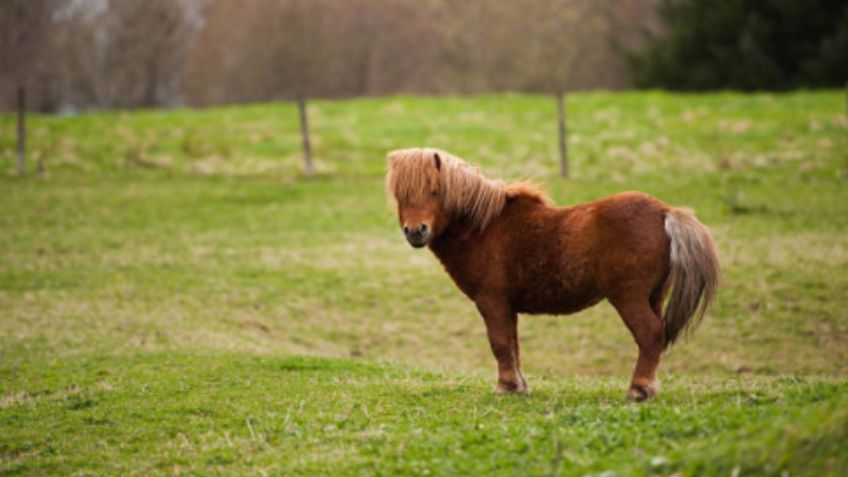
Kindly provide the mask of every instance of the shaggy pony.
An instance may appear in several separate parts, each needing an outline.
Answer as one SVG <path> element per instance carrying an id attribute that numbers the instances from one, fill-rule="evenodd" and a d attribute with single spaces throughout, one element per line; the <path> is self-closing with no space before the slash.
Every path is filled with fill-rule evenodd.
<path id="1" fill-rule="evenodd" d="M 701 319 L 715 295 L 720 273 L 716 250 L 707 228 L 687 209 L 673 208 L 644 193 L 626 192 L 586 204 L 562 208 L 553 207 L 547 197 L 534 186 L 524 183 L 509 184 L 487 178 L 476 168 L 445 152 L 434 149 L 413 148 L 394 151 L 388 154 L 387 192 L 396 204 L 400 225 L 408 242 L 416 248 L 428 246 L 463 293 L 475 303 L 485 322 L 491 347 L 498 362 L 499 377 L 496 392 L 528 392 L 528 387 L 520 367 L 517 325 L 519 313 L 571 314 L 607 299 L 615 307 L 640 349 L 627 397 L 633 400 L 646 400 L 658 393 L 656 373 L 662 351 Z"/>

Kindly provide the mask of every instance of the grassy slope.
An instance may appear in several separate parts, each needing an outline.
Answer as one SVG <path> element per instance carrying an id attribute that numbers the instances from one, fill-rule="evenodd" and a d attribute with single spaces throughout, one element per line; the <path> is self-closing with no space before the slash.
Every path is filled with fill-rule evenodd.
<path id="1" fill-rule="evenodd" d="M 316 103 L 311 106 L 320 178 L 306 181 L 298 176 L 296 115 L 290 105 L 261 105 L 194 111 L 89 114 L 74 118 L 33 118 L 30 146 L 48 165 L 48 179 L 0 177 L 0 471 L 198 471 L 296 470 L 302 473 L 416 472 L 455 473 L 495 469 L 503 473 L 552 473 L 556 462 L 564 475 L 616 469 L 624 473 L 731 472 L 734 466 L 765 473 L 845 474 L 848 459 L 837 449 L 846 442 L 847 303 L 848 189 L 843 178 L 846 125 L 839 94 L 669 96 L 660 93 L 598 94 L 572 96 L 569 104 L 574 180 L 556 180 L 553 105 L 547 98 L 508 95 L 467 98 L 399 98 Z M 569 318 L 533 317 L 522 321 L 524 362 L 535 393 L 523 398 L 489 396 L 493 367 L 479 318 L 428 254 L 407 249 L 400 238 L 380 186 L 385 150 L 416 144 L 438 145 L 482 165 L 491 176 L 542 180 L 558 203 L 574 203 L 626 189 L 646 190 L 673 204 L 692 206 L 713 229 L 721 251 L 725 280 L 716 308 L 693 340 L 672 350 L 663 362 L 664 395 L 644 407 L 625 405 L 621 399 L 636 350 L 624 327 L 607 304 Z M 12 168 L 13 117 L 0 117 L 0 160 Z M 325 355 L 336 360 L 301 359 L 294 355 Z"/>

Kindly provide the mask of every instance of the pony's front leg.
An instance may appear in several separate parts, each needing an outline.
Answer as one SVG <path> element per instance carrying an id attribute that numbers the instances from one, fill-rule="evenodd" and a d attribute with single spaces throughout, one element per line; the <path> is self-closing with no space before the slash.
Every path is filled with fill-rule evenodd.
<path id="1" fill-rule="evenodd" d="M 495 389 L 495 393 L 508 393 L 512 392 L 523 393 L 529 392 L 529 388 L 520 368 L 518 335 L 517 330 L 518 318 L 516 313 L 512 311 L 511 307 L 500 299 L 490 299 L 482 298 L 474 301 L 486 324 L 488 337 L 492 351 L 498 362 L 498 383 Z"/>

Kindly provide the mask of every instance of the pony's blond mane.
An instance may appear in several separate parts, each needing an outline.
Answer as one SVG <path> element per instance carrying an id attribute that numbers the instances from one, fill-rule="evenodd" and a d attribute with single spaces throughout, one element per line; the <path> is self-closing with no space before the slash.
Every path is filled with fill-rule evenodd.
<path id="1" fill-rule="evenodd" d="M 496 217 L 501 213 L 508 197 L 525 196 L 546 204 L 549 200 L 538 188 L 528 183 L 505 184 L 503 181 L 487 179 L 477 167 L 471 166 L 463 160 L 444 151 L 428 148 L 411 148 L 393 151 L 388 154 L 388 170 L 386 180 L 386 186 L 389 196 L 401 206 L 410 202 L 424 198 L 433 191 L 437 190 L 444 207 L 451 213 L 463 215 L 474 227 L 482 230 Z M 437 169 L 436 154 L 440 160 Z"/>

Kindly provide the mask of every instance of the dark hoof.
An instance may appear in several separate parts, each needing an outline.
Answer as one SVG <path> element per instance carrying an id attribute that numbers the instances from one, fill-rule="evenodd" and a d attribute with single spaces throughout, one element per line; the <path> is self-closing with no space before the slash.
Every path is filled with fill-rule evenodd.
<path id="1" fill-rule="evenodd" d="M 655 382 L 649 385 L 632 384 L 626 396 L 628 400 L 636 402 L 643 402 L 648 401 L 655 397 L 658 391 L 658 387 Z"/>
<path id="2" fill-rule="evenodd" d="M 505 394 L 510 393 L 521 394 L 525 394 L 529 393 L 529 387 L 526 381 L 523 376 L 520 376 L 520 380 L 517 382 L 505 382 L 499 381 L 494 391 L 497 394 Z"/>

